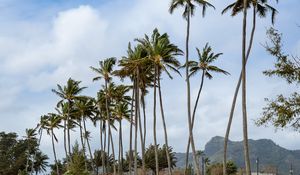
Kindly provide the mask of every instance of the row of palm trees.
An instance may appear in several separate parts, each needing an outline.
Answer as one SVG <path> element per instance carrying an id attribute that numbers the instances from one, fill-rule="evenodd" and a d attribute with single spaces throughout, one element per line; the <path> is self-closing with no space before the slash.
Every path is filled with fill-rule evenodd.
<path id="1" fill-rule="evenodd" d="M 112 57 L 99 62 L 99 67 L 92 67 L 90 68 L 98 74 L 93 80 L 103 80 L 96 98 L 88 97 L 80 94 L 87 87 L 80 87 L 80 81 L 76 81 L 70 78 L 65 86 L 57 85 L 57 88 L 52 91 L 62 99 L 57 104 L 57 113 L 50 113 L 42 117 L 40 124 L 41 128 L 47 130 L 48 135 L 51 135 L 54 155 L 55 155 L 55 149 L 54 143 L 57 139 L 54 133 L 54 128 L 63 128 L 64 134 L 64 147 L 67 160 L 71 153 L 71 144 L 70 131 L 76 127 L 80 128 L 80 136 L 82 148 L 84 149 L 88 148 L 89 156 L 92 160 L 93 157 L 89 141 L 90 134 L 86 127 L 86 120 L 92 121 L 95 125 L 98 124 L 100 131 L 100 146 L 103 154 L 106 150 L 109 156 L 112 151 L 113 163 L 116 157 L 115 146 L 113 138 L 113 130 L 118 130 L 119 140 L 118 166 L 122 166 L 123 148 L 122 120 L 127 119 L 130 126 L 129 145 L 129 172 L 133 171 L 137 174 L 137 164 L 138 136 L 141 144 L 142 162 L 142 173 L 146 173 L 145 161 L 144 159 L 147 128 L 146 99 L 148 93 L 152 88 L 153 92 L 153 141 L 154 145 L 158 145 L 157 140 L 157 99 L 159 104 L 164 132 L 164 144 L 169 147 L 161 83 L 161 78 L 164 72 L 171 79 L 173 78 L 172 71 L 180 75 L 179 68 L 185 68 L 185 77 L 187 89 L 187 114 L 189 133 L 187 148 L 187 154 L 191 146 L 193 154 L 194 168 L 197 175 L 201 175 L 193 133 L 194 123 L 199 100 L 203 88 L 205 77 L 212 79 L 211 72 L 229 74 L 228 72 L 211 64 L 223 53 L 213 53 L 212 49 L 207 43 L 201 52 L 197 47 L 197 53 L 199 58 L 198 62 L 189 60 L 189 45 L 191 17 L 195 14 L 196 5 L 202 6 L 202 12 L 203 18 L 208 7 L 215 7 L 205 0 L 172 0 L 169 12 L 173 13 L 179 6 L 184 8 L 183 16 L 187 23 L 186 43 L 185 52 L 184 52 L 169 40 L 169 36 L 165 33 L 161 35 L 156 28 L 150 37 L 146 34 L 143 38 L 135 39 L 136 46 L 132 46 L 129 42 L 127 55 L 118 60 Z M 232 17 L 243 11 L 242 69 L 241 73 L 234 96 L 225 137 L 224 148 L 224 159 L 223 163 L 226 165 L 226 159 L 227 145 L 229 134 L 237 97 L 241 83 L 242 87 L 243 129 L 244 137 L 245 163 L 247 175 L 250 175 L 250 165 L 248 147 L 246 100 L 246 63 L 251 51 L 256 25 L 256 14 L 260 17 L 265 17 L 267 11 L 272 11 L 272 23 L 277 12 L 274 8 L 267 4 L 267 0 L 238 0 L 224 9 L 223 13 L 232 9 Z M 190 77 L 196 74 L 197 72 L 201 72 L 200 85 L 196 100 L 192 111 L 190 87 Z M 247 9 L 253 7 L 253 18 L 252 29 L 249 42 L 246 53 L 246 37 Z M 131 83 L 128 85 L 116 85 L 113 81 L 118 76 L 121 80 L 128 79 Z M 172 174 L 170 155 L 166 150 L 166 155 L 168 162 L 168 174 Z M 156 174 L 159 173 L 157 146 L 155 146 L 155 154 Z M 177 59 L 185 53 L 185 63 L 182 66 Z M 107 172 L 105 164 L 107 163 L 103 155 L 102 156 L 103 173 Z M 116 175 L 117 169 L 115 162 L 113 165 L 113 171 Z M 118 64 L 118 70 L 113 69 Z M 120 128 L 115 127 L 117 122 Z M 224 165 L 224 174 L 227 173 Z M 189 162 L 186 161 L 186 168 Z M 119 171 L 123 167 L 118 167 Z"/>

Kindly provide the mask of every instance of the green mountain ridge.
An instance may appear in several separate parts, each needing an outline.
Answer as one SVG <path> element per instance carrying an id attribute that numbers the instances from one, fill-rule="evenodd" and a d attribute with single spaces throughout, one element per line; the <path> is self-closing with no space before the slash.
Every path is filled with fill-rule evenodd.
<path id="1" fill-rule="evenodd" d="M 262 170 L 267 167 L 270 166 L 277 169 L 280 174 L 288 174 L 292 163 L 293 167 L 294 174 L 300 174 L 300 150 L 289 150 L 282 147 L 278 145 L 269 139 L 263 139 L 255 140 L 249 139 L 250 157 L 252 172 L 256 171 L 256 159 L 259 158 L 259 169 Z M 222 162 L 223 158 L 223 150 L 224 138 L 219 136 L 215 136 L 206 144 L 204 152 L 206 156 L 210 159 L 212 163 Z M 228 160 L 233 160 L 239 168 L 244 168 L 243 145 L 243 141 L 228 141 Z M 185 153 L 176 153 L 177 161 L 177 167 L 181 168 L 185 166 Z M 192 162 L 192 156 L 190 153 L 189 158 L 191 164 Z"/>

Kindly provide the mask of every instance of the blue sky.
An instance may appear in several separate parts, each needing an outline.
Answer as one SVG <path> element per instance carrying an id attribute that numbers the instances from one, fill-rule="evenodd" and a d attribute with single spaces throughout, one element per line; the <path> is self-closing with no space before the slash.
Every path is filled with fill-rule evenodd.
<path id="1" fill-rule="evenodd" d="M 171 15 L 168 12 L 169 1 L 161 0 L 145 0 L 127 1 L 119 0 L 101 1 L 75 0 L 45 1 L 30 0 L 26 1 L 18 0 L 0 0 L 0 100 L 0 130 L 24 134 L 25 128 L 34 127 L 38 121 L 40 115 L 52 112 L 58 99 L 51 91 L 58 84 L 64 84 L 69 77 L 82 81 L 82 85 L 90 87 L 83 93 L 94 96 L 100 84 L 91 82 L 94 75 L 88 66 L 97 66 L 98 61 L 104 58 L 113 56 L 120 57 L 126 54 L 127 44 L 135 38 L 143 37 L 145 33 L 149 34 L 156 27 L 162 32 L 168 32 L 172 41 L 184 50 L 185 28 L 185 23 L 181 16 L 182 9 Z M 215 75 L 213 80 L 206 81 L 198 109 L 195 133 L 197 149 L 203 149 L 206 142 L 215 135 L 224 135 L 232 97 L 241 65 L 241 15 L 231 19 L 230 14 L 220 15 L 221 10 L 232 1 L 219 1 L 213 0 L 216 10 L 208 9 L 205 19 L 200 16 L 200 8 L 192 20 L 191 29 L 191 58 L 196 58 L 195 47 L 202 48 L 208 41 L 215 51 L 224 53 L 215 64 L 230 72 L 232 76 Z M 267 54 L 262 46 L 266 40 L 265 31 L 271 24 L 269 15 L 267 18 L 258 20 L 256 35 L 248 66 L 248 102 L 249 124 L 249 137 L 254 139 L 265 138 L 273 139 L 277 144 L 290 149 L 299 149 L 300 134 L 290 130 L 274 132 L 274 128 L 257 128 L 253 121 L 261 115 L 265 97 L 273 97 L 277 94 L 282 93 L 287 95 L 299 88 L 293 85 L 289 86 L 281 79 L 264 77 L 262 71 L 271 68 L 274 59 Z M 183 151 L 185 147 L 181 140 L 186 140 L 187 128 L 184 78 L 178 77 L 171 81 L 165 76 L 162 81 L 170 143 L 176 151 Z M 284 47 L 287 54 L 300 55 L 300 41 L 299 37 L 300 30 L 299 11 L 300 1 L 293 1 L 281 1 L 277 4 L 271 1 L 272 5 L 278 9 L 279 13 L 276 18 L 275 28 L 283 33 Z M 242 136 L 241 119 L 241 108 L 238 104 L 231 136 L 232 140 L 241 140 Z M 200 74 L 192 79 L 192 88 L 193 100 L 196 96 Z M 50 139 L 45 137 L 41 148 L 51 155 Z M 151 93 L 148 98 L 148 122 L 152 122 L 151 116 L 152 102 Z M 97 129 L 94 130 L 92 147 L 97 148 L 99 143 Z M 162 127 L 159 123 L 159 142 L 163 143 Z M 62 140 L 58 144 L 59 152 L 62 152 Z M 149 144 L 151 141 L 151 128 L 149 128 Z M 129 132 L 126 126 L 124 133 Z M 77 133 L 73 134 L 75 140 Z"/>

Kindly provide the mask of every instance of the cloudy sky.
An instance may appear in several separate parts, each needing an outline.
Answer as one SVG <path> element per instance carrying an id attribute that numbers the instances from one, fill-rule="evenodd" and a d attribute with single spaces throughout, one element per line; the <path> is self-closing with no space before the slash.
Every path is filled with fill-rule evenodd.
<path id="1" fill-rule="evenodd" d="M 25 128 L 34 127 L 42 114 L 53 112 L 58 99 L 51 91 L 58 84 L 64 84 L 69 77 L 82 81 L 82 85 L 90 87 L 83 93 L 94 97 L 101 83 L 91 81 L 95 75 L 88 66 L 97 66 L 98 61 L 111 56 L 120 57 L 126 54 L 127 44 L 135 38 L 140 38 L 145 34 L 150 34 L 154 28 L 158 28 L 161 33 L 166 32 L 170 35 L 170 40 L 184 50 L 185 30 L 186 23 L 181 16 L 182 8 L 171 15 L 167 12 L 170 0 L 75 0 L 0 0 L 0 120 L 0 131 L 16 132 L 23 136 Z M 224 53 L 216 63 L 216 65 L 230 72 L 231 76 L 217 75 L 205 83 L 197 114 L 195 133 L 197 148 L 202 150 L 206 142 L 212 137 L 217 135 L 224 136 L 234 90 L 241 66 L 241 15 L 233 18 L 228 14 L 221 15 L 222 9 L 232 1 L 222 1 L 212 0 L 211 3 L 215 5 L 216 10 L 208 9 L 205 18 L 202 19 L 200 7 L 191 22 L 191 58 L 196 58 L 195 47 L 202 48 L 208 41 L 215 51 Z M 299 145 L 300 135 L 292 130 L 279 131 L 275 132 L 274 128 L 259 128 L 254 125 L 254 120 L 261 116 L 264 98 L 273 97 L 277 94 L 282 93 L 287 95 L 296 90 L 297 86 L 289 86 L 281 79 L 265 77 L 261 71 L 272 68 L 274 60 L 265 51 L 262 45 L 266 40 L 265 30 L 271 26 L 270 16 L 264 19 L 258 19 L 257 30 L 253 47 L 248 66 L 248 91 L 249 139 L 270 138 L 280 145 L 290 149 L 300 149 Z M 164 76 L 162 84 L 170 145 L 178 152 L 184 152 L 188 133 L 186 113 L 185 85 L 184 78 L 180 77 L 170 80 Z M 284 47 L 286 52 L 292 55 L 300 55 L 300 45 L 299 10 L 300 2 L 295 0 L 288 1 L 269 2 L 280 11 L 276 18 L 275 28 L 283 33 Z M 240 99 L 236 109 L 231 136 L 231 140 L 241 140 L 242 136 Z M 192 78 L 192 93 L 194 101 L 199 85 L 200 75 Z M 50 138 L 45 137 L 42 143 L 42 149 L 51 156 Z M 96 129 L 91 129 L 93 133 L 92 148 L 99 148 L 99 136 Z M 149 126 L 151 125 L 152 94 L 147 99 Z M 61 154 L 63 150 L 62 143 L 62 133 L 58 132 L 60 140 L 57 146 Z M 160 123 L 158 127 L 159 142 L 163 144 L 163 135 Z M 152 131 L 149 127 L 148 143 L 152 142 Z M 129 135 L 128 128 L 124 127 L 125 138 Z M 78 132 L 73 134 L 74 140 Z"/>

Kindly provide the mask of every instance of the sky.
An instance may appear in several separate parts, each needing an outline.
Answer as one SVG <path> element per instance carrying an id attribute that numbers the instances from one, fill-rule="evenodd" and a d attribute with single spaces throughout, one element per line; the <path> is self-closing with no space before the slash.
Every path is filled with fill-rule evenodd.
<path id="1" fill-rule="evenodd" d="M 0 119 L 0 130 L 7 132 L 16 132 L 23 137 L 26 128 L 35 127 L 41 115 L 54 112 L 54 108 L 59 99 L 51 90 L 56 88 L 57 84 L 64 85 L 69 77 L 82 81 L 81 85 L 89 87 L 82 94 L 94 97 L 102 82 L 92 82 L 92 78 L 96 76 L 89 67 L 98 66 L 98 62 L 108 57 L 118 57 L 125 56 L 128 42 L 134 43 L 134 38 L 141 38 L 146 34 L 150 35 L 155 27 L 162 33 L 167 32 L 172 42 L 184 50 L 186 24 L 181 15 L 183 9 L 179 9 L 171 16 L 168 11 L 170 0 L 61 0 L 26 0 L 0 0 Z M 195 47 L 202 49 L 207 42 L 212 46 L 215 53 L 224 53 L 214 64 L 230 72 L 230 76 L 212 74 L 215 78 L 205 81 L 196 116 L 194 135 L 197 149 L 204 149 L 205 143 L 215 135 L 224 136 L 234 91 L 241 67 L 241 39 L 242 19 L 240 15 L 233 18 L 228 14 L 221 15 L 221 10 L 233 1 L 224 1 L 210 0 L 217 10 L 208 9 L 205 18 L 201 17 L 200 7 L 191 21 L 190 55 L 191 59 L 197 59 Z M 262 74 L 262 70 L 271 69 L 275 59 L 268 55 L 262 45 L 267 41 L 265 32 L 271 25 L 270 14 L 266 18 L 258 20 L 253 47 L 247 67 L 247 99 L 249 123 L 249 138 L 254 139 L 267 138 L 288 149 L 299 149 L 300 134 L 292 130 L 276 130 L 272 127 L 256 127 L 254 121 L 262 116 L 262 109 L 266 103 L 263 98 L 271 98 L 279 94 L 289 95 L 292 91 L 297 91 L 298 87 L 294 85 L 288 85 L 283 79 L 266 77 Z M 188 132 L 186 112 L 185 82 L 183 77 L 175 76 L 172 81 L 164 75 L 162 81 L 162 88 L 168 131 L 169 143 L 176 152 L 185 152 Z M 290 0 L 291 1 L 270 2 L 279 12 L 276 17 L 275 28 L 282 32 L 285 52 L 291 55 L 300 55 L 300 30 L 299 11 L 300 1 Z M 239 97 L 237 104 L 230 139 L 238 141 L 242 139 L 242 118 L 241 101 Z M 200 82 L 200 73 L 191 79 L 192 102 L 194 103 Z M 89 124 L 92 135 L 92 149 L 99 149 L 99 139 L 98 129 Z M 40 148 L 52 158 L 50 137 L 44 136 Z M 152 127 L 152 92 L 147 98 L 147 121 Z M 60 142 L 56 143 L 60 159 L 63 154 L 62 132 L 56 131 Z M 163 144 L 163 132 L 160 118 L 158 119 L 158 142 Z M 128 142 L 129 128 L 125 125 L 124 132 L 124 149 L 128 148 Z M 152 142 L 152 129 L 148 126 L 147 144 Z M 71 134 L 74 141 L 79 135 L 78 131 Z M 184 57 L 177 58 L 183 63 Z"/>

